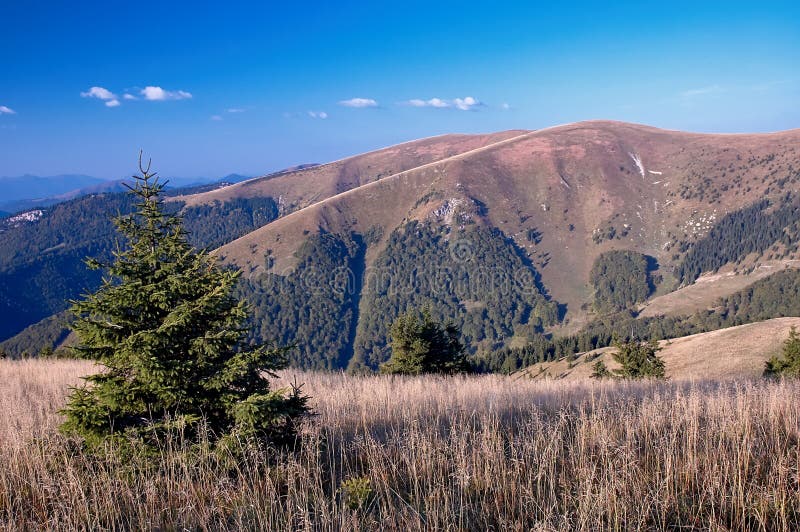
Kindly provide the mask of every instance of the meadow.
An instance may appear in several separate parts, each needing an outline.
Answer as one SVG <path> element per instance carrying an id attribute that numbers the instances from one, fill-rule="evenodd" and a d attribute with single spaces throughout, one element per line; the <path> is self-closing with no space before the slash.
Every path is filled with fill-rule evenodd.
<path id="1" fill-rule="evenodd" d="M 305 423 L 296 453 L 277 453 L 241 444 L 240 460 L 202 448 L 190 454 L 179 437 L 164 442 L 157 457 L 125 459 L 111 448 L 101 460 L 84 454 L 78 444 L 57 432 L 66 391 L 93 368 L 90 363 L 64 360 L 0 361 L 0 528 L 8 530 L 63 529 L 454 530 L 798 530 L 800 520 L 800 383 L 791 381 L 683 381 L 651 382 L 539 381 L 494 375 L 454 377 L 351 376 L 337 373 L 285 372 L 280 379 L 285 385 L 296 380 L 311 397 L 315 415 Z"/>

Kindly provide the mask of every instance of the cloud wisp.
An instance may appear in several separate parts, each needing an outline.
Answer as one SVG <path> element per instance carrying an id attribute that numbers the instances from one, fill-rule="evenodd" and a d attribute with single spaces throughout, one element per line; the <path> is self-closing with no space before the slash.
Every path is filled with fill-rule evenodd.
<path id="1" fill-rule="evenodd" d="M 184 90 L 170 91 L 166 90 L 158 86 L 147 86 L 139 92 L 144 98 L 145 100 L 152 101 L 159 101 L 192 99 L 192 94 Z"/>
<path id="2" fill-rule="evenodd" d="M 307 113 L 309 117 L 319 119 L 326 119 L 329 117 L 328 116 L 327 112 L 323 111 L 308 111 Z"/>
<path id="3" fill-rule="evenodd" d="M 98 99 L 104 102 L 105 106 L 110 107 L 116 107 L 120 105 L 119 99 L 117 97 L 114 93 L 103 87 L 93 86 L 87 91 L 80 93 L 81 97 Z"/>
<path id="4" fill-rule="evenodd" d="M 685 99 L 689 99 L 701 96 L 716 94 L 724 91 L 723 87 L 716 85 L 692 89 L 687 90 L 680 93 L 680 96 Z"/>
<path id="5" fill-rule="evenodd" d="M 475 110 L 484 105 L 478 100 L 470 95 L 463 98 L 455 98 L 451 100 L 447 100 L 438 98 L 432 98 L 427 100 L 419 99 L 412 99 L 402 103 L 414 107 L 426 107 L 443 109 L 444 108 L 452 108 L 464 111 L 470 111 Z"/>
<path id="6" fill-rule="evenodd" d="M 355 108 L 375 108 L 379 106 L 377 101 L 373 99 L 369 98 L 356 97 L 346 100 L 338 101 L 339 105 L 346 107 Z"/>
<path id="7" fill-rule="evenodd" d="M 17 113 L 12 109 L 4 105 L 0 105 L 0 115 L 6 114 L 13 115 Z"/>

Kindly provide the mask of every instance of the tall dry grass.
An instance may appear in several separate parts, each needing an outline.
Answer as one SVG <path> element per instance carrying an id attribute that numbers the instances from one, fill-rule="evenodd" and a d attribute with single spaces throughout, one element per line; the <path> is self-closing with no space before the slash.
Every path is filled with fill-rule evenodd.
<path id="1" fill-rule="evenodd" d="M 158 460 L 123 462 L 110 453 L 106 460 L 91 460 L 57 432 L 65 389 L 91 368 L 87 364 L 65 361 L 0 362 L 0 526 L 7 529 L 130 529 L 389 530 L 594 530 L 602 529 L 797 530 L 800 526 L 799 445 L 800 429 L 800 384 L 794 382 L 704 383 L 673 382 L 660 384 L 531 382 L 496 376 L 464 378 L 416 378 L 362 377 L 314 373 L 286 374 L 283 379 L 303 381 L 318 414 L 308 422 L 300 452 L 271 458 L 265 450 L 242 449 L 247 459 L 235 464 L 211 453 L 181 454 L 181 441 L 166 442 Z"/>

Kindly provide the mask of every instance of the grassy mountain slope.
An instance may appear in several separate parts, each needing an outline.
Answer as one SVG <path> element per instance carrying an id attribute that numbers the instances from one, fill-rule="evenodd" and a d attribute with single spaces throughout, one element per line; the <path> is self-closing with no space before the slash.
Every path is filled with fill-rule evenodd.
<path id="1" fill-rule="evenodd" d="M 393 174 L 429 163 L 510 137 L 522 132 L 509 131 L 485 135 L 443 135 L 405 143 L 320 165 L 301 166 L 297 170 L 280 172 L 245 181 L 230 187 L 206 193 L 176 198 L 189 206 L 227 200 L 239 197 L 269 196 L 279 201 L 283 214 L 297 210 L 347 190 L 355 188 Z"/>
<path id="2" fill-rule="evenodd" d="M 761 376 L 766 362 L 772 355 L 779 354 L 783 343 L 788 337 L 791 327 L 800 327 L 800 318 L 788 317 L 747 324 L 659 342 L 663 349 L 657 354 L 665 360 L 667 377 L 679 379 L 709 379 L 755 377 Z M 616 348 L 610 347 L 582 353 L 572 360 L 563 359 L 533 365 L 515 374 L 522 378 L 578 380 L 591 378 L 593 364 L 601 359 L 611 370 L 618 367 L 612 356 Z"/>
<path id="3" fill-rule="evenodd" d="M 474 210 L 480 222 L 498 228 L 515 240 L 541 274 L 543 284 L 557 301 L 567 304 L 568 318 L 582 322 L 587 314 L 583 306 L 592 299 L 587 280 L 595 257 L 610 249 L 630 249 L 654 257 L 667 273 L 682 257 L 680 249 L 707 235 L 724 214 L 746 206 L 763 197 L 775 197 L 798 186 L 800 130 L 764 135 L 702 135 L 660 130 L 644 126 L 601 121 L 580 123 L 521 134 L 469 152 L 389 176 L 323 200 L 281 218 L 219 249 L 220 256 L 252 273 L 264 267 L 263 255 L 270 252 L 277 272 L 294 265 L 294 253 L 310 232 L 365 232 L 379 227 L 382 238 L 367 251 L 367 267 L 375 260 L 390 234 L 406 221 L 437 219 L 436 212 L 460 201 Z M 532 231 L 539 236 L 533 242 L 528 237 Z"/>
<path id="4" fill-rule="evenodd" d="M 679 316 L 713 308 L 719 299 L 727 297 L 748 287 L 754 283 L 784 269 L 790 268 L 795 269 L 800 267 L 800 260 L 769 260 L 761 262 L 751 270 L 735 271 L 733 267 L 726 267 L 717 272 L 704 275 L 691 284 L 670 292 L 652 298 L 639 308 L 639 316 L 643 317 L 664 316 Z"/>

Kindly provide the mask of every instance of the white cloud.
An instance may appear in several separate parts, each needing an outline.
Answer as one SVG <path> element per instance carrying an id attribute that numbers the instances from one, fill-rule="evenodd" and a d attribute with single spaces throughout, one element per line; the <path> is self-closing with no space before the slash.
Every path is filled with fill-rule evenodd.
<path id="1" fill-rule="evenodd" d="M 168 91 L 158 86 L 147 86 L 139 92 L 146 100 L 153 101 L 179 100 L 192 98 L 192 94 L 188 92 L 180 90 L 176 91 Z"/>
<path id="2" fill-rule="evenodd" d="M 81 96 L 85 98 L 95 98 L 104 101 L 106 107 L 116 107 L 120 105 L 120 102 L 118 98 L 114 93 L 103 87 L 94 86 L 85 92 L 81 92 Z"/>
<path id="3" fill-rule="evenodd" d="M 328 118 L 328 114 L 326 112 L 322 111 L 308 111 L 308 115 L 312 118 L 315 118 L 324 119 Z"/>
<path id="4" fill-rule="evenodd" d="M 16 112 L 10 108 L 6 106 L 2 105 L 0 105 L 0 114 L 16 114 Z"/>
<path id="5" fill-rule="evenodd" d="M 212 115 L 210 118 L 210 120 L 215 121 L 221 121 L 223 120 L 222 116 L 218 115 Z"/>
<path id="6" fill-rule="evenodd" d="M 117 98 L 112 92 L 105 88 L 96 86 L 92 86 L 88 91 L 79 93 L 81 96 L 87 98 L 96 98 L 102 100 L 113 100 Z"/>
<path id="7" fill-rule="evenodd" d="M 511 107 L 510 104 L 503 102 L 505 103 L 501 104 L 501 108 L 504 110 L 508 110 L 512 108 Z"/>
<path id="8" fill-rule="evenodd" d="M 346 107 L 357 108 L 371 108 L 378 107 L 378 104 L 376 100 L 368 98 L 361 98 L 357 97 L 346 100 L 342 100 L 338 104 Z"/>
<path id="9" fill-rule="evenodd" d="M 137 97 L 131 94 L 127 93 L 123 94 L 123 99 L 126 100 L 137 100 Z"/>
<path id="10" fill-rule="evenodd" d="M 405 104 L 415 107 L 449 108 L 453 107 L 460 110 L 472 110 L 482 105 L 482 103 L 476 99 L 470 96 L 463 98 L 456 98 L 452 100 L 446 100 L 438 98 L 432 98 L 427 100 L 417 99 L 408 100 Z"/>
<path id="11" fill-rule="evenodd" d="M 426 102 L 426 105 L 432 107 L 439 108 L 443 108 L 450 107 L 450 103 L 444 100 L 437 98 L 432 98 Z"/>
<path id="12" fill-rule="evenodd" d="M 460 98 L 453 99 L 453 103 L 455 107 L 461 110 L 466 111 L 472 110 L 476 107 L 480 106 L 482 104 L 478 100 L 470 96 L 468 96 L 462 99 Z"/>
<path id="13" fill-rule="evenodd" d="M 245 112 L 245 109 L 241 108 L 231 108 L 227 109 L 228 114 L 229 113 L 241 113 Z"/>
<path id="14" fill-rule="evenodd" d="M 416 107 L 428 107 L 443 108 L 450 107 L 450 103 L 444 100 L 437 98 L 433 98 L 428 100 L 416 99 L 409 100 L 406 104 Z"/>

